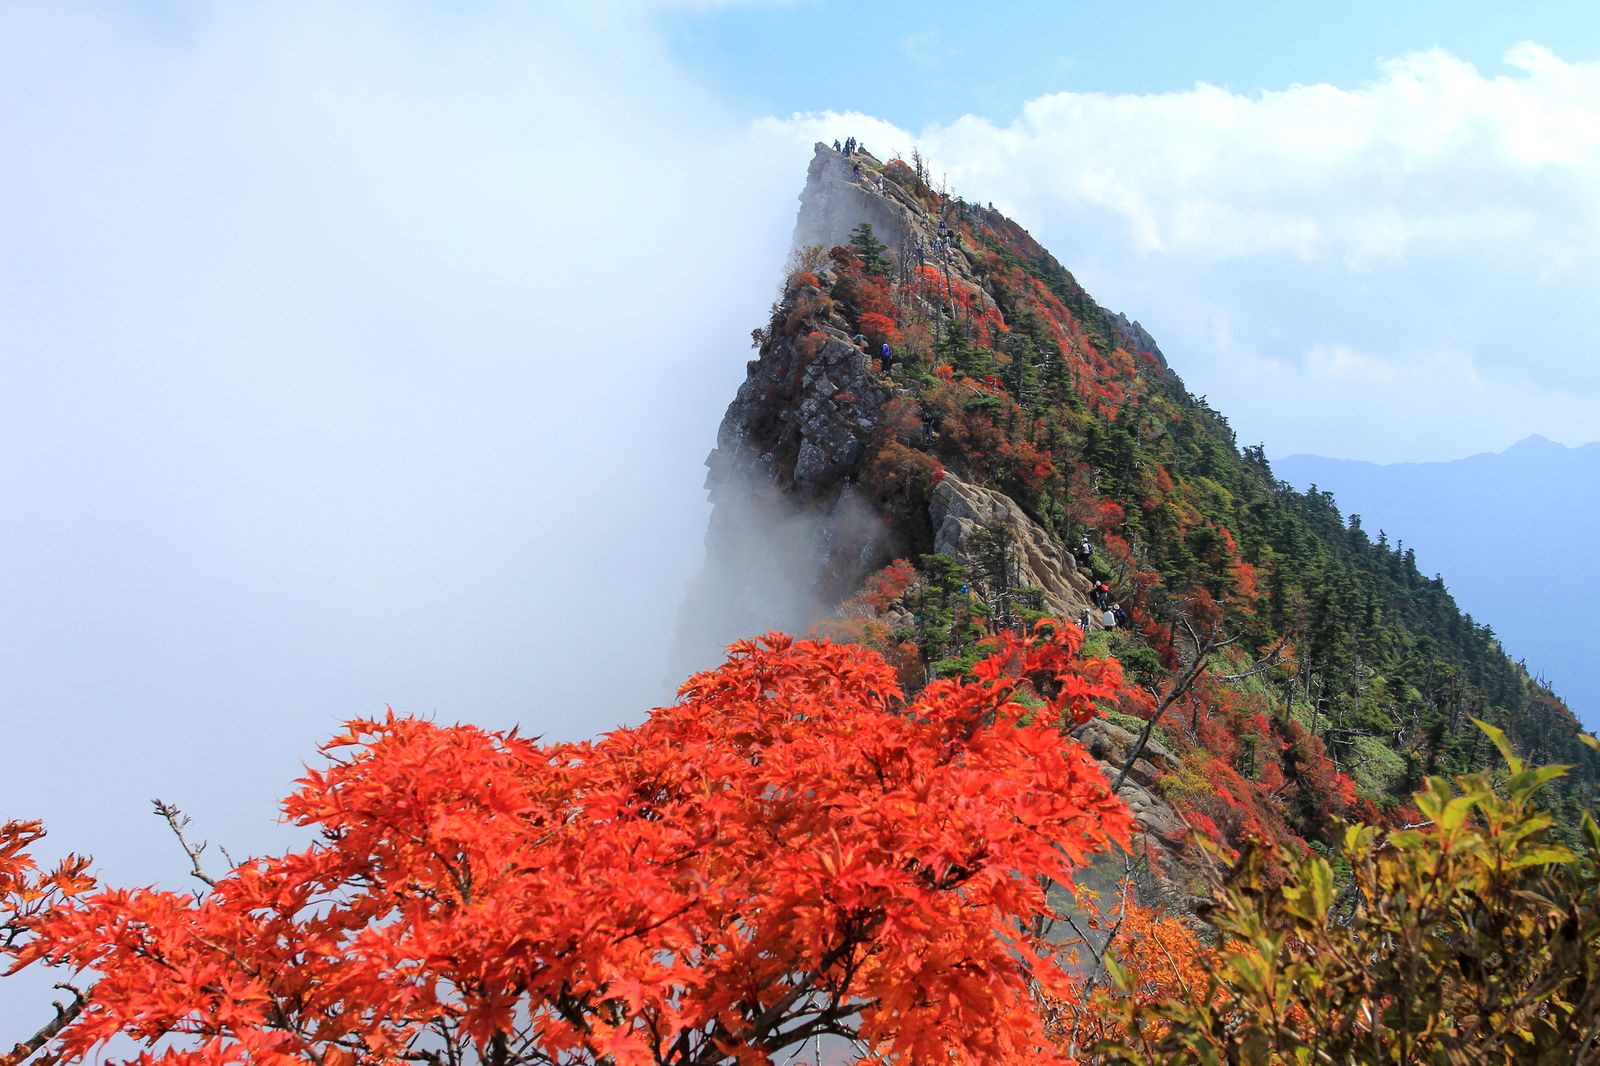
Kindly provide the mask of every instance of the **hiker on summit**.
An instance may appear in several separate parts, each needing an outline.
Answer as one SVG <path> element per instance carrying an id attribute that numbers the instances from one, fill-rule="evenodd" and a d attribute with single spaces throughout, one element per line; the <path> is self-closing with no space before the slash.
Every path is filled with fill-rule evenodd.
<path id="1" fill-rule="evenodd" d="M 832 147 L 834 151 L 838 152 L 842 151 L 841 144 L 838 139 L 834 139 Z"/>

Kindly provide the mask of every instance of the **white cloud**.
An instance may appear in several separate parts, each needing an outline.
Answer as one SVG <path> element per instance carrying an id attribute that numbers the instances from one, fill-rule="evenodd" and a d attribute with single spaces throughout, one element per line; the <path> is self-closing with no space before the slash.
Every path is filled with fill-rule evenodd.
<path id="1" fill-rule="evenodd" d="M 1397 375 L 1395 368 L 1379 359 L 1357 353 L 1343 347 L 1325 348 L 1318 347 L 1307 351 L 1302 362 L 1302 370 L 1309 378 L 1338 379 L 1369 384 L 1380 384 L 1394 381 Z"/>
<path id="2" fill-rule="evenodd" d="M 747 160 L 740 123 L 665 60 L 656 40 L 613 13 L 529 5 L 283 8 L 65 4 L 0 8 L 0 270 L 0 487 L 8 503 L 0 525 L 0 695 L 15 759 L 0 783 L 0 811 L 50 820 L 56 842 L 95 853 L 118 884 L 181 873 L 146 803 L 153 794 L 181 803 L 238 854 L 272 846 L 275 802 L 340 718 L 396 708 L 568 737 L 608 729 L 667 697 L 665 650 L 705 528 L 702 462 L 748 358 L 748 329 L 762 320 L 784 256 L 804 159 Z"/>
<path id="3" fill-rule="evenodd" d="M 846 121 L 900 147 L 917 144 L 958 193 L 994 203 L 1030 228 L 1101 301 L 1143 321 L 1196 392 L 1238 398 L 1225 409 L 1248 440 L 1263 436 L 1278 455 L 1349 436 L 1322 432 L 1345 418 L 1316 388 L 1273 397 L 1229 377 L 1260 353 L 1283 366 L 1289 352 L 1321 352 L 1301 368 L 1313 378 L 1363 379 L 1403 396 L 1410 421 L 1441 429 L 1423 448 L 1477 429 L 1483 438 L 1509 441 L 1534 431 L 1587 439 L 1600 423 L 1600 374 L 1588 309 L 1600 295 L 1600 63 L 1568 62 L 1545 48 L 1525 43 L 1508 51 L 1503 72 L 1487 73 L 1443 51 L 1423 51 L 1386 62 L 1374 82 L 1361 86 L 1300 85 L 1246 95 L 1203 83 L 1188 91 L 1153 94 L 1059 93 L 1031 100 L 1009 124 L 973 116 L 914 132 L 861 116 L 801 115 L 764 131 L 807 139 Z M 1385 459 L 1416 458 L 1394 433 L 1359 445 Z M 1499 397 L 1476 388 L 1469 367 L 1500 384 Z M 1459 361 L 1435 361 L 1438 350 L 1463 353 Z M 1462 406 L 1446 410 L 1437 400 L 1448 393 Z"/>

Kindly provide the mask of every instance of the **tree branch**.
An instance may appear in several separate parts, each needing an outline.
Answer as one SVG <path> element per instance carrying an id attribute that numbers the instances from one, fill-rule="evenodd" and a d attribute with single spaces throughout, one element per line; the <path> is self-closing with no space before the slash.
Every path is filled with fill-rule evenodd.
<path id="1" fill-rule="evenodd" d="M 1146 721 L 1137 741 L 1113 783 L 1112 792 L 1120 791 L 1131 769 L 1142 755 L 1157 724 L 1167 709 L 1189 689 L 1206 668 L 1207 658 L 1213 646 L 1209 644 L 1201 647 L 1197 644 L 1199 652 L 1161 701 L 1156 710 Z"/>
<path id="2" fill-rule="evenodd" d="M 205 842 L 195 845 L 186 838 L 185 829 L 190 823 L 190 819 L 182 814 L 181 809 L 157 799 L 152 802 L 156 812 L 166 821 L 191 861 L 191 874 L 209 887 L 215 888 L 217 882 L 204 872 L 199 858 L 207 846 Z"/>
<path id="3" fill-rule="evenodd" d="M 54 987 L 71 992 L 74 998 L 70 1006 L 55 1002 L 56 1017 L 36 1032 L 29 1040 L 16 1044 L 10 1052 L 0 1057 L 0 1066 L 19 1066 L 38 1052 L 43 1046 L 76 1018 L 82 1011 L 87 1001 L 82 992 L 69 984 L 58 984 Z M 47 1061 L 54 1061 L 53 1055 Z"/>

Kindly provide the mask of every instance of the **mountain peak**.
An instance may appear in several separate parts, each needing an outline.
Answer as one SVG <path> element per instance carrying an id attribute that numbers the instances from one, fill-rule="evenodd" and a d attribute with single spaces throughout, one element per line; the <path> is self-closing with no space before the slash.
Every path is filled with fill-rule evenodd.
<path id="1" fill-rule="evenodd" d="M 1527 436 L 1506 449 L 1502 455 L 1544 453 L 1569 450 L 1565 446 L 1551 440 L 1537 433 Z"/>
<path id="2" fill-rule="evenodd" d="M 1249 840 L 1335 842 L 1333 826 L 1397 810 L 1424 775 L 1481 769 L 1486 753 L 1464 709 L 1504 729 L 1515 744 L 1579 766 L 1558 788 L 1594 788 L 1600 760 L 1576 743 L 1572 713 L 1507 657 L 1492 630 L 1463 616 L 1443 583 L 1418 571 L 1415 553 L 1346 521 L 1327 494 L 1301 495 L 1276 479 L 1260 448 L 1240 449 L 1225 417 L 1188 391 L 1138 321 L 1105 310 L 1024 227 L 984 202 L 932 186 L 924 159 L 881 161 L 845 140 L 838 149 L 818 144 L 802 191 L 788 276 L 768 321 L 751 333 L 758 352 L 728 409 L 707 464 L 712 507 L 705 566 L 687 597 L 679 651 L 707 666 L 717 647 L 768 628 L 801 629 L 877 651 L 908 695 L 937 680 L 968 676 L 991 638 L 1071 625 L 1085 655 L 1117 659 L 1133 686 L 1081 742 L 1117 779 L 1158 865 L 1179 885 L 1205 863 L 1183 826 L 1193 826 L 1230 848 Z M 1561 447 L 1532 436 L 1518 450 Z"/>

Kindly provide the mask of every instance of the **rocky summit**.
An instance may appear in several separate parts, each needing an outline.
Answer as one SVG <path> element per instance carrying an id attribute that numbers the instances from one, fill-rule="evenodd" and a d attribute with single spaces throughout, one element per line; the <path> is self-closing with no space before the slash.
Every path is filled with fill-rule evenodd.
<path id="1" fill-rule="evenodd" d="M 713 504 L 705 565 L 688 598 L 678 647 L 684 665 L 706 665 L 729 640 L 777 628 L 872 646 L 894 663 L 907 692 L 968 671 L 994 636 L 1046 624 L 1082 626 L 1084 655 L 1112 658 L 1135 684 L 1105 716 L 1076 730 L 1144 827 L 1139 859 L 1148 890 L 1178 901 L 1203 896 L 1201 851 L 1235 853 L 1255 842 L 1328 849 L 1348 820 L 1395 824 L 1416 817 L 1407 799 L 1428 775 L 1481 768 L 1493 754 L 1474 718 L 1497 725 L 1530 760 L 1574 764 L 1553 801 L 1570 824 L 1594 799 L 1600 768 L 1567 708 L 1502 651 L 1492 632 L 1462 616 L 1442 579 L 1420 575 L 1412 557 L 1344 519 L 1327 493 L 1300 494 L 1276 478 L 1261 446 L 1240 448 L 1224 415 L 1187 391 L 1176 371 L 1182 353 L 1164 353 L 1139 322 L 1104 308 L 1024 228 L 983 201 L 934 187 L 920 158 L 887 160 L 818 144 L 804 183 L 782 295 L 752 338 L 758 351 L 719 428 L 706 482 Z"/>

